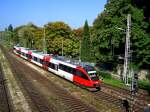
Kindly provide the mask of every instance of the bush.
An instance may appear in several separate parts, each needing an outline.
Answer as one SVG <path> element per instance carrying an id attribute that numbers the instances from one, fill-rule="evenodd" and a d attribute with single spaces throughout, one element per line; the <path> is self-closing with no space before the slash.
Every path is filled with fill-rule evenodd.
<path id="1" fill-rule="evenodd" d="M 112 77 L 110 73 L 101 71 L 96 72 L 98 73 L 98 75 L 102 77 L 107 79 L 111 79 Z"/>
<path id="2" fill-rule="evenodd" d="M 138 87 L 142 89 L 144 89 L 150 91 L 150 82 L 146 81 L 138 81 Z"/>

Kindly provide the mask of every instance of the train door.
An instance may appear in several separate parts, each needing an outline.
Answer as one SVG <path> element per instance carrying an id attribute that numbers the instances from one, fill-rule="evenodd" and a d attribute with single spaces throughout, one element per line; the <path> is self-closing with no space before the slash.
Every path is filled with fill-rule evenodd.
<path id="1" fill-rule="evenodd" d="M 30 51 L 28 51 L 27 57 L 30 62 L 32 58 L 32 52 Z"/>
<path id="2" fill-rule="evenodd" d="M 37 62 L 40 67 L 44 66 L 43 65 L 43 60 L 39 58 L 37 58 Z"/>
<path id="3" fill-rule="evenodd" d="M 57 64 L 53 65 L 55 66 L 55 70 L 58 71 L 58 65 Z"/>
<path id="4" fill-rule="evenodd" d="M 43 68 L 47 70 L 48 68 L 48 66 L 49 62 L 44 60 L 43 61 Z"/>
<path id="5" fill-rule="evenodd" d="M 47 70 L 48 70 L 49 63 L 50 59 L 50 56 L 44 56 L 43 59 L 43 68 Z"/>

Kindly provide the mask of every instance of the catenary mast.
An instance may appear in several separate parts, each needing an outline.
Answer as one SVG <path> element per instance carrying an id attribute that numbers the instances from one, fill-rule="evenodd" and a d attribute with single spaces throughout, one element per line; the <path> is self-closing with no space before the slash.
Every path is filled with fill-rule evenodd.
<path id="1" fill-rule="evenodd" d="M 131 14 L 128 14 L 127 19 L 127 25 L 126 34 L 125 45 L 125 49 L 124 64 L 123 75 L 123 79 L 126 85 L 130 84 L 129 83 L 128 79 L 129 77 L 129 75 L 131 71 L 129 64 L 130 64 L 130 60 L 128 59 L 131 59 L 131 52 L 130 48 L 131 44 L 130 39 L 131 29 L 130 31 L 131 27 Z"/>

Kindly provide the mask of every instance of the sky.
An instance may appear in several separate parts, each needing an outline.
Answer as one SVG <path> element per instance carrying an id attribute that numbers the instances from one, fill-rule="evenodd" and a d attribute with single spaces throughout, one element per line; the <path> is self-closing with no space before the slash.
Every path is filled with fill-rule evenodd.
<path id="1" fill-rule="evenodd" d="M 5 30 L 3 29 L 7 28 L 11 23 L 13 27 L 17 27 L 18 26 L 27 24 L 31 22 L 36 25 L 40 27 L 41 27 L 49 22 L 62 21 L 69 25 L 72 28 L 78 28 L 83 26 L 86 19 L 87 21 L 88 19 L 88 24 L 91 25 L 95 19 L 103 10 L 107 0 L 0 0 L 0 30 Z"/>

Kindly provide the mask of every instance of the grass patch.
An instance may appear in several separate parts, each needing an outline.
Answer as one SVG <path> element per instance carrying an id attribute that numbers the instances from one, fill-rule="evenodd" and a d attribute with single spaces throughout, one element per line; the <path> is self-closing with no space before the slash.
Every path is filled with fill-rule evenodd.
<path id="1" fill-rule="evenodd" d="M 118 80 L 113 78 L 109 79 L 107 78 L 103 78 L 103 82 L 110 85 L 121 88 L 127 89 L 131 88 L 127 86 L 120 80 Z M 143 89 L 148 91 L 150 94 L 150 81 L 139 80 L 138 83 L 138 87 L 139 89 Z"/>
<path id="2" fill-rule="evenodd" d="M 103 82 L 110 85 L 121 88 L 127 88 L 127 86 L 125 86 L 125 84 L 120 80 L 119 80 L 112 78 L 111 79 L 103 78 Z"/>
<path id="3" fill-rule="evenodd" d="M 150 81 L 139 80 L 138 83 L 138 87 L 142 89 L 144 89 L 150 91 Z"/>
<path id="4" fill-rule="evenodd" d="M 97 74 L 101 77 L 105 78 L 106 79 L 111 79 L 112 77 L 110 73 L 109 72 L 97 71 Z"/>
<path id="5" fill-rule="evenodd" d="M 102 78 L 104 83 L 117 87 L 121 88 L 125 88 L 126 89 L 131 87 L 126 86 L 122 80 L 116 79 L 112 77 L 111 73 L 102 71 L 97 71 L 97 73 L 100 77 L 101 78 Z M 149 91 L 150 94 L 150 81 L 140 80 L 138 80 L 138 88 L 140 89 L 144 89 Z M 131 78 L 128 79 L 129 83 L 131 83 Z"/>
<path id="6" fill-rule="evenodd" d="M 104 83 L 117 87 L 122 88 L 127 88 L 124 83 L 120 80 L 113 78 L 111 74 L 108 72 L 101 71 L 97 71 L 97 72 L 101 79 L 102 76 L 102 78 Z"/>

